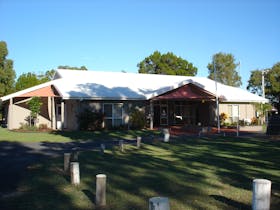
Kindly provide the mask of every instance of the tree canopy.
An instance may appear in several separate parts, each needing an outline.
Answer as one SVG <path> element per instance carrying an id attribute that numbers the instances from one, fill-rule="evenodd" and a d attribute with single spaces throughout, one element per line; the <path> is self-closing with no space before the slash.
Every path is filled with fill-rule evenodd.
<path id="1" fill-rule="evenodd" d="M 47 82 L 53 79 L 54 73 L 55 75 L 55 70 L 53 69 L 51 70 L 47 70 L 45 73 L 37 74 L 29 72 L 28 73 L 24 73 L 18 77 L 18 78 L 15 84 L 15 90 L 18 91 L 31 87 L 37 85 Z M 61 69 L 80 70 L 86 70 L 88 69 L 84 66 L 79 67 L 63 66 L 59 66 L 56 68 Z"/>
<path id="2" fill-rule="evenodd" d="M 0 96 L 6 95 L 12 92 L 13 92 L 14 86 L 14 80 L 16 75 L 14 70 L 13 67 L 13 62 L 11 59 L 7 59 L 8 51 L 6 42 L 2 41 L 0 41 Z"/>
<path id="3" fill-rule="evenodd" d="M 32 96 L 31 100 L 28 101 L 27 104 L 29 106 L 30 112 L 30 119 L 34 124 L 35 126 L 36 124 L 36 120 L 40 111 L 42 104 L 43 104 L 40 97 L 35 97 L 37 96 L 33 97 Z M 31 122 L 30 125 L 31 127 Z"/>
<path id="4" fill-rule="evenodd" d="M 185 60 L 180 57 L 178 57 L 171 52 L 165 53 L 167 54 L 162 54 L 158 51 L 155 51 L 153 54 L 148 57 L 147 57 L 137 65 L 139 73 L 158 74 L 172 75 L 176 75 L 193 76 L 197 74 L 197 68 L 191 63 L 186 60 Z"/>
<path id="5" fill-rule="evenodd" d="M 271 103 L 275 106 L 280 110 L 280 62 L 278 62 L 271 68 L 263 70 L 257 70 L 251 71 L 250 80 L 249 78 L 247 89 L 250 91 L 259 95 L 262 95 L 262 71 L 264 71 L 265 93 L 266 98 L 270 99 Z"/>
<path id="6" fill-rule="evenodd" d="M 34 86 L 42 83 L 42 82 L 38 76 L 34 73 L 28 72 L 29 73 L 25 73 L 19 76 L 15 84 L 15 90 L 18 91 Z"/>
<path id="7" fill-rule="evenodd" d="M 66 65 L 61 65 L 56 68 L 61 69 L 76 70 L 82 70 L 87 71 L 88 70 L 86 66 L 77 67 L 73 67 Z"/>
<path id="8" fill-rule="evenodd" d="M 216 78 L 217 82 L 219 82 L 223 84 L 236 87 L 240 87 L 242 85 L 241 78 L 238 73 L 236 69 L 239 65 L 240 64 L 235 61 L 235 57 L 231 54 L 229 53 L 225 53 L 219 52 L 221 53 L 214 54 L 212 58 L 212 62 L 207 65 L 208 71 L 209 69 L 209 74 L 208 78 L 215 80 L 215 70 L 216 72 Z"/>

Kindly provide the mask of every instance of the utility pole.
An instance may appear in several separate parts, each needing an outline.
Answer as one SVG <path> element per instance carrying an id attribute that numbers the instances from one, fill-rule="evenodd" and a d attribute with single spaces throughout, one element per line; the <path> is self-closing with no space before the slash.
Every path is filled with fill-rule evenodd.
<path id="1" fill-rule="evenodd" d="M 265 77 L 264 79 L 265 74 L 271 69 L 263 69 L 262 72 L 262 97 L 265 98 Z M 264 122 L 265 120 L 266 122 L 266 114 L 263 107 L 263 103 L 262 106 L 261 105 L 263 114 L 262 125 Z"/>
<path id="2" fill-rule="evenodd" d="M 219 103 L 217 85 L 217 75 L 215 63 L 215 59 L 213 62 L 214 71 L 215 87 L 216 95 L 215 93 L 216 97 L 216 111 L 217 121 L 217 125 L 218 133 L 220 133 L 220 123 L 219 108 Z"/>
<path id="3" fill-rule="evenodd" d="M 262 97 L 265 98 L 265 93 L 264 80 L 264 71 L 266 70 L 262 70 Z"/>
<path id="4" fill-rule="evenodd" d="M 263 69 L 262 72 L 262 97 L 265 98 L 265 82 L 264 78 L 265 74 L 271 69 Z"/>

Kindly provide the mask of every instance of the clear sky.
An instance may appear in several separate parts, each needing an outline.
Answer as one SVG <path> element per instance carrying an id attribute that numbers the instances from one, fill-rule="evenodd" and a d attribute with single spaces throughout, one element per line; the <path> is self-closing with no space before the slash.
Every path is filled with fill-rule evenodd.
<path id="1" fill-rule="evenodd" d="M 59 65 L 80 66 L 84 65 L 91 70 L 138 72 L 137 64 L 156 50 L 165 53 L 170 51 L 194 64 L 198 69 L 198 76 L 208 76 L 207 64 L 211 61 L 212 55 L 219 52 L 232 53 L 240 64 L 239 72 L 245 89 L 251 70 L 273 67 L 276 62 L 280 62 L 280 0 L 117 0 L 4 0 L 0 0 L 0 40 L 7 41 L 9 53 L 8 58 L 14 60 L 14 68 L 18 76 L 23 73 L 30 72 L 43 72 L 55 68 Z"/>

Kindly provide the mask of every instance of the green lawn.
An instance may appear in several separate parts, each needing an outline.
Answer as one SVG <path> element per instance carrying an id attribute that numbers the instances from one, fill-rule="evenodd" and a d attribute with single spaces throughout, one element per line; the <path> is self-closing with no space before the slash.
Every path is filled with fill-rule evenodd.
<path id="1" fill-rule="evenodd" d="M 51 159 L 29 166 L 18 186 L 19 194 L 1 200 L 2 204 L 8 209 L 97 209 L 94 204 L 95 184 L 95 174 L 103 173 L 107 175 L 107 207 L 103 210 L 141 209 L 148 210 L 148 198 L 155 196 L 164 196 L 169 197 L 172 210 L 196 209 L 251 209 L 252 183 L 253 178 L 264 178 L 272 180 L 272 200 L 271 209 L 279 209 L 280 203 L 280 163 L 279 158 L 280 150 L 278 141 L 270 141 L 254 138 L 238 138 L 232 137 L 200 138 L 185 137 L 180 139 L 175 139 L 170 143 L 157 142 L 150 144 L 146 144 L 139 150 L 132 146 L 126 146 L 125 153 L 120 153 L 117 147 L 106 151 L 102 156 L 98 151 L 82 152 L 79 157 L 81 178 L 81 183 L 80 187 L 74 187 L 69 184 L 69 177 L 63 175 L 63 157 Z"/>
<path id="2" fill-rule="evenodd" d="M 19 142 L 62 142 L 81 141 L 85 141 L 92 140 L 90 141 L 101 140 L 127 139 L 135 139 L 136 136 L 155 135 L 159 135 L 159 132 L 155 131 L 137 130 L 133 130 L 125 131 L 127 130 L 119 131 L 116 130 L 112 131 L 94 131 L 89 132 L 83 131 L 67 131 L 61 132 L 63 131 L 45 132 L 24 132 L 12 131 L 0 127 L 0 141 Z"/>

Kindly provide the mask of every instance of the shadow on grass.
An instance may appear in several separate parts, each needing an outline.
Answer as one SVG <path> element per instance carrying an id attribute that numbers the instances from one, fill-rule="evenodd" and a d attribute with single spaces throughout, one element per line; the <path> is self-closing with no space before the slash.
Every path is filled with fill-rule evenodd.
<path id="1" fill-rule="evenodd" d="M 140 150 L 131 145 L 126 145 L 125 152 L 120 152 L 118 148 L 113 146 L 102 155 L 97 150 L 81 152 L 79 156 L 81 183 L 81 187 L 74 187 L 69 184 L 69 177 L 65 177 L 61 170 L 63 166 L 63 157 L 53 158 L 41 154 L 36 161 L 23 165 L 18 171 L 22 176 L 15 178 L 15 183 L 13 190 L 21 190 L 24 194 L 14 197 L 1 199 L 1 209 L 96 209 L 94 205 L 95 191 L 95 175 L 102 173 L 107 175 L 107 205 L 105 209 L 147 209 L 147 202 L 150 197 L 159 196 L 169 197 L 172 209 L 176 210 L 191 209 L 247 209 L 251 201 L 251 182 L 254 177 L 261 177 L 270 179 L 273 183 L 272 187 L 275 192 L 272 196 L 272 207 L 279 203 L 279 197 L 275 196 L 279 194 L 279 165 L 278 161 L 279 149 L 278 142 L 268 142 L 247 138 L 246 139 L 229 137 L 225 138 L 206 138 L 191 138 L 177 139 L 169 143 L 159 142 L 144 144 Z M 11 144 L 1 146 L 1 160 L 10 159 L 12 154 L 17 154 L 17 151 L 22 151 L 20 157 L 28 157 L 33 154 L 30 148 L 26 148 L 20 144 Z M 73 142 L 64 144 L 44 143 L 45 149 L 56 150 L 60 152 L 84 142 Z M 16 156 L 6 163 L 6 167 L 20 158 Z M 21 174 L 22 169 L 26 167 L 26 173 Z"/>
<path id="2" fill-rule="evenodd" d="M 278 160 L 280 151 L 279 144 L 280 142 L 272 141 L 261 141 L 254 138 L 244 138 L 226 137 L 210 138 L 204 137 L 206 138 L 198 139 L 195 141 L 183 141 L 181 140 L 174 143 L 179 146 L 176 148 L 177 152 L 174 152 L 174 157 L 179 158 L 183 161 L 190 162 L 194 161 L 204 165 L 210 168 L 216 167 L 216 175 L 226 183 L 229 183 L 234 186 L 251 190 L 252 186 L 252 180 L 255 178 L 265 178 L 271 180 L 274 184 L 274 189 L 280 191 L 280 179 L 279 175 L 280 163 Z M 185 148 L 180 149 L 179 145 L 183 145 L 188 144 L 189 149 L 192 149 L 191 155 L 185 153 Z"/>
<path id="3" fill-rule="evenodd" d="M 91 209 L 93 208 L 80 208 L 73 202 L 71 194 L 64 191 L 69 184 L 68 180 L 65 180 L 62 171 L 62 163 L 58 163 L 59 167 L 55 166 L 58 160 L 48 155 L 39 154 L 34 150 L 19 143 L 13 142 L 6 142 L 2 141 L 0 144 L 0 202 L 0 209 L 6 210 L 29 209 L 87 209 Z M 70 187 L 69 192 L 74 191 Z"/>
<path id="4" fill-rule="evenodd" d="M 231 207 L 233 207 L 237 209 L 248 210 L 252 209 L 251 208 L 251 206 L 237 201 L 235 201 L 226 197 L 218 195 L 210 195 L 210 197 L 214 198 L 216 200 L 226 204 Z"/>
<path id="5" fill-rule="evenodd" d="M 93 141 L 91 142 L 98 141 L 112 141 L 121 139 L 125 139 L 129 140 L 136 139 L 137 136 L 142 136 L 142 138 L 148 138 L 151 136 L 158 136 L 160 135 L 160 131 L 144 130 L 104 130 L 100 131 L 59 131 L 53 132 L 53 134 L 60 135 L 68 138 L 74 141 Z"/>

